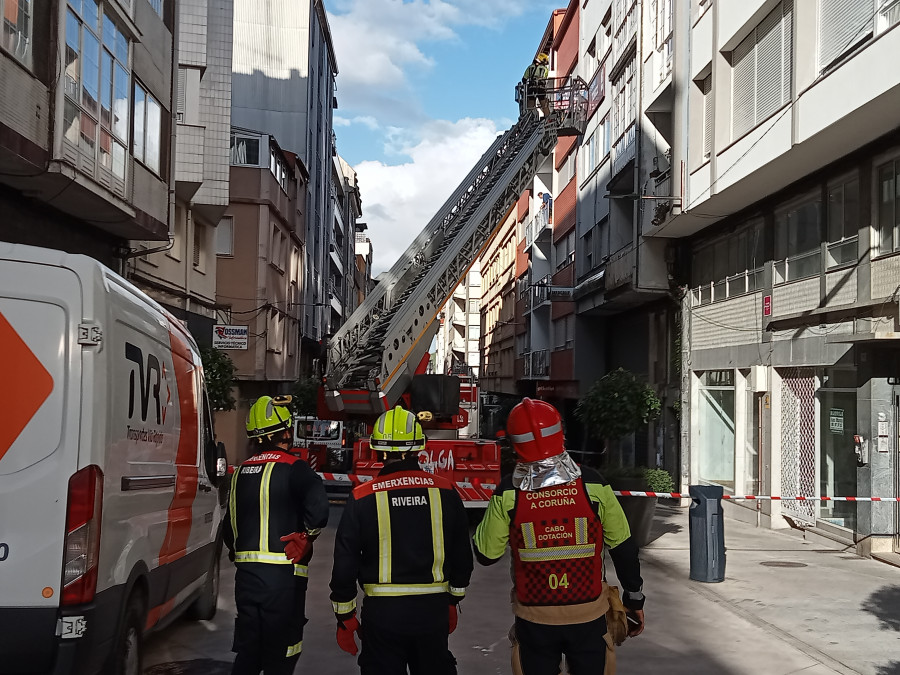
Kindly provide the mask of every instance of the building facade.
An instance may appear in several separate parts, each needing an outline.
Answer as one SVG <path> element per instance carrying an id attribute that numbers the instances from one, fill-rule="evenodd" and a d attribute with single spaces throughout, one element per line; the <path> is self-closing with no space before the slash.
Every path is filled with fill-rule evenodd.
<path id="1" fill-rule="evenodd" d="M 282 150 L 273 136 L 236 127 L 232 133 L 230 203 L 219 225 L 216 246 L 218 268 L 216 298 L 221 323 L 232 326 L 247 326 L 246 343 L 225 351 L 236 366 L 235 411 L 217 414 L 217 432 L 228 448 L 240 449 L 246 447 L 246 430 L 243 426 L 253 401 L 261 395 L 289 394 L 301 374 L 300 326 L 304 308 L 303 293 L 306 225 L 303 210 L 308 173 L 297 156 Z"/>
<path id="2" fill-rule="evenodd" d="M 900 75 L 881 65 L 900 49 L 900 4 L 833 0 L 724 2 L 675 3 L 674 69 L 680 85 L 675 90 L 672 174 L 680 177 L 680 202 L 653 227 L 653 234 L 681 241 L 680 258 L 691 262 L 682 303 L 682 441 L 685 448 L 681 482 L 721 484 L 726 492 L 794 496 L 897 496 L 900 359 L 897 293 L 900 286 L 898 198 Z M 784 501 L 730 504 L 732 515 L 773 527 L 799 525 L 852 544 L 862 553 L 898 550 L 898 511 L 892 503 Z"/>
<path id="3" fill-rule="evenodd" d="M 164 250 L 133 258 L 128 274 L 135 283 L 186 323 L 200 345 L 211 345 L 213 327 L 217 320 L 215 307 L 216 285 L 216 228 L 229 203 L 230 125 L 233 7 L 230 1 L 189 0 L 178 4 L 178 63 L 174 105 L 176 138 L 174 171 L 175 205 L 169 245 Z M 158 248 L 150 242 L 135 242 L 137 252 Z"/>
<path id="4" fill-rule="evenodd" d="M 5 215 L 1 236 L 6 241 L 58 248 L 69 252 L 89 254 L 122 274 L 131 252 L 130 240 L 166 242 L 173 223 L 174 153 L 172 114 L 176 65 L 174 40 L 176 16 L 174 2 L 119 3 L 90 0 L 62 3 L 5 0 L 3 4 L 4 29 L 0 43 L 0 207 Z"/>
<path id="5" fill-rule="evenodd" d="M 337 155 L 333 156 L 332 197 L 333 226 L 329 234 L 328 277 L 328 301 L 331 311 L 329 325 L 335 327 L 341 326 L 359 304 L 357 290 L 357 271 L 356 238 L 359 225 L 358 220 L 362 214 L 362 206 L 356 173 L 344 159 Z"/>

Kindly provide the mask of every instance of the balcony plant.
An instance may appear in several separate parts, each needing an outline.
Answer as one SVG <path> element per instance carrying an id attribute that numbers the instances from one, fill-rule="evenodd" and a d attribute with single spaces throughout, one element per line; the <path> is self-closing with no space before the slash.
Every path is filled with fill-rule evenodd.
<path id="1" fill-rule="evenodd" d="M 627 370 L 620 368 L 605 375 L 590 388 L 576 408 L 576 415 L 585 426 L 587 433 L 602 442 L 608 459 L 611 444 L 628 435 L 634 433 L 659 416 L 661 409 L 661 402 L 652 387 Z M 619 462 L 612 462 L 608 460 L 598 468 L 613 490 L 650 491 L 671 492 L 672 478 L 664 470 L 625 465 Z M 618 497 L 639 547 L 650 541 L 650 530 L 658 498 L 636 497 Z"/>

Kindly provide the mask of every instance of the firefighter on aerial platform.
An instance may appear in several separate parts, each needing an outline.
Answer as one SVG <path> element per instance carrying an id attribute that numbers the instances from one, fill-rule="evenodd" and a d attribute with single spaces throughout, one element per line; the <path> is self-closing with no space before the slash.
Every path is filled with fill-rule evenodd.
<path id="1" fill-rule="evenodd" d="M 520 83 L 517 87 L 517 100 L 520 105 L 520 117 L 528 111 L 539 107 L 545 117 L 549 115 L 549 103 L 546 92 L 547 80 L 549 76 L 549 55 L 540 52 L 526 69 Z"/>
<path id="2" fill-rule="evenodd" d="M 232 651 L 236 653 L 232 675 L 265 673 L 271 675 L 292 673 L 302 648 L 308 564 L 312 556 L 312 543 L 327 522 L 329 506 L 322 481 L 305 462 L 288 452 L 293 436 L 293 418 L 287 406 L 291 398 L 262 396 L 251 407 L 246 427 L 253 446 L 253 455 L 237 468 L 233 474 L 224 533 L 230 559 L 236 564 L 235 595 L 237 613 Z"/>
<path id="3" fill-rule="evenodd" d="M 563 654 L 572 675 L 604 673 L 611 642 L 605 622 L 610 600 L 602 569 L 603 545 L 607 545 L 623 590 L 623 600 L 630 622 L 628 635 L 635 636 L 643 632 L 643 596 L 638 551 L 624 514 L 611 488 L 592 470 L 579 467 L 565 451 L 560 414 L 550 403 L 526 398 L 511 411 L 505 428 L 517 456 L 515 471 L 501 481 L 474 536 L 476 560 L 485 565 L 501 560 L 508 544 L 512 555 L 514 628 L 513 671 L 527 675 L 558 675 Z"/>
<path id="4" fill-rule="evenodd" d="M 406 675 L 408 667 L 410 675 L 448 675 L 456 671 L 448 647 L 448 636 L 456 627 L 458 601 L 463 599 L 473 567 L 466 512 L 452 482 L 419 469 L 418 454 L 425 446 L 425 436 L 416 415 L 398 406 L 380 416 L 374 426 L 369 443 L 385 464 L 378 477 L 355 488 L 348 499 L 336 534 L 333 571 L 330 585 L 333 608 L 338 621 L 337 642 L 343 651 L 356 655 L 355 632 L 360 629 L 362 652 L 358 661 L 362 675 Z M 363 587 L 362 627 L 356 616 L 357 581 Z"/>

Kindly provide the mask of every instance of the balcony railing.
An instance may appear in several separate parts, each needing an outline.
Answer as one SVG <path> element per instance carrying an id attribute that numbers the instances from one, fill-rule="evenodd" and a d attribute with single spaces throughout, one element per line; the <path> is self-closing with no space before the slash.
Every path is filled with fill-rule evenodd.
<path id="1" fill-rule="evenodd" d="M 612 159 L 612 175 L 615 176 L 618 172 L 622 170 L 629 161 L 634 158 L 635 154 L 636 125 L 633 120 L 627 129 L 617 140 L 613 145 L 611 153 Z"/>
<path id="2" fill-rule="evenodd" d="M 657 82 L 662 83 L 672 73 L 673 49 L 673 37 L 671 33 L 658 49 L 655 56 L 655 61 L 657 73 Z"/>
<path id="3" fill-rule="evenodd" d="M 549 373 L 550 356 L 548 348 L 534 351 L 524 354 L 524 373 L 525 377 L 546 377 Z"/>
<path id="4" fill-rule="evenodd" d="M 636 33 L 638 18 L 638 4 L 632 1 L 623 21 L 617 28 L 616 32 L 613 38 L 612 59 L 614 65 L 622 55 L 627 47 L 631 39 Z"/>
<path id="5" fill-rule="evenodd" d="M 530 248 L 536 241 L 540 241 L 546 238 L 552 230 L 552 215 L 547 208 L 542 206 L 537 213 L 526 225 L 526 249 Z"/>
<path id="6" fill-rule="evenodd" d="M 536 308 L 549 300 L 549 287 L 551 284 L 551 275 L 547 274 L 536 282 L 532 284 L 529 296 L 526 300 L 526 311 Z"/>

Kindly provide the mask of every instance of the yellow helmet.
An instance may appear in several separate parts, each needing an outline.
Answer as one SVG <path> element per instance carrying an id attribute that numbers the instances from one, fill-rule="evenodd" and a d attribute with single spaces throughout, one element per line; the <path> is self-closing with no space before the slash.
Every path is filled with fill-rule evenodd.
<path id="1" fill-rule="evenodd" d="M 375 423 L 370 439 L 371 448 L 378 451 L 397 452 L 419 451 L 425 448 L 425 437 L 422 427 L 415 415 L 399 406 L 382 414 Z"/>
<path id="2" fill-rule="evenodd" d="M 549 56 L 545 53 L 540 53 L 537 57 L 538 61 L 545 64 L 549 63 Z"/>
<path id="3" fill-rule="evenodd" d="M 292 396 L 281 396 L 277 397 L 261 396 L 251 407 L 246 425 L 248 437 L 253 438 L 267 437 L 279 431 L 292 429 L 293 423 L 292 415 L 289 409 L 285 406 L 291 402 Z"/>

